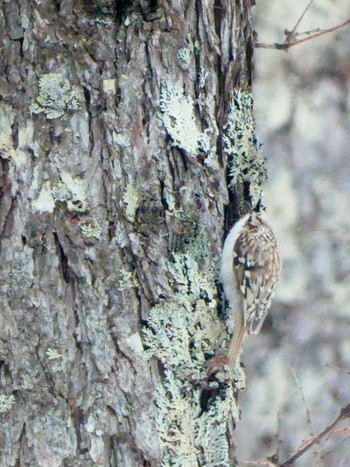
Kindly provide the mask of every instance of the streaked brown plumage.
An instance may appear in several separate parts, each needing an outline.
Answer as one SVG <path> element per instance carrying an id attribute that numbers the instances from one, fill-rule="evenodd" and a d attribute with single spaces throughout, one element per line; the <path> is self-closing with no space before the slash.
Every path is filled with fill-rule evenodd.
<path id="1" fill-rule="evenodd" d="M 274 234 L 268 225 L 259 214 L 253 212 L 246 215 L 236 223 L 229 233 L 224 244 L 221 263 L 221 276 L 225 293 L 235 317 L 235 326 L 227 357 L 227 362 L 230 367 L 234 367 L 240 354 L 244 338 L 248 333 L 257 334 L 260 330 L 270 306 L 275 290 L 281 268 L 281 263 Z"/>

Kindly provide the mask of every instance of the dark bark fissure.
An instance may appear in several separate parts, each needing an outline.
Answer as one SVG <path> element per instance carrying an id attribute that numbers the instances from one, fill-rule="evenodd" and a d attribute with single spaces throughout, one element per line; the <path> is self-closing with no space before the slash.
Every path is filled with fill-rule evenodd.
<path id="1" fill-rule="evenodd" d="M 2 235 L 0 236 L 9 238 L 14 228 L 14 216 L 15 210 L 17 206 L 17 199 L 15 198 L 11 198 L 10 200 L 10 204 L 6 213 L 6 217 L 5 217 Z M 5 207 L 6 209 L 6 204 Z"/>
<path id="2" fill-rule="evenodd" d="M 92 121 L 91 100 L 91 96 L 89 90 L 84 86 L 83 85 L 83 89 L 85 100 L 86 109 L 88 113 L 88 124 L 89 132 L 88 130 L 89 138 L 89 146 L 90 158 L 94 148 L 94 136 L 92 128 Z"/>
<path id="3" fill-rule="evenodd" d="M 0 184 L 0 236 L 3 237 L 8 217 L 11 210 L 11 206 L 13 205 L 13 201 L 11 195 L 11 188 L 9 176 L 9 162 L 5 160 L 1 161 Z"/>
<path id="4" fill-rule="evenodd" d="M 70 284 L 70 273 L 68 263 L 68 259 L 64 252 L 63 248 L 59 240 L 57 233 L 54 232 L 53 234 L 58 251 L 58 255 L 60 260 L 62 275 L 63 279 L 66 284 Z"/>

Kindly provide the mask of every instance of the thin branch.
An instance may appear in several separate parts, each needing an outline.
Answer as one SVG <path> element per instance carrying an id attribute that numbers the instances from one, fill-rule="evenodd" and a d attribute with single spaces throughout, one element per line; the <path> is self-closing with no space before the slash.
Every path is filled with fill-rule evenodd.
<path id="1" fill-rule="evenodd" d="M 312 30 L 306 31 L 305 31 L 301 33 L 295 32 L 294 35 L 296 37 L 302 35 L 309 35 L 321 32 L 322 31 L 319 27 Z M 286 35 L 286 32 L 285 33 Z"/>
<path id="2" fill-rule="evenodd" d="M 306 400 L 303 388 L 301 384 L 294 368 L 292 368 L 293 375 L 300 392 L 302 400 L 306 413 L 307 422 L 309 426 L 310 432 L 310 438 L 313 438 L 315 435 L 314 429 L 311 417 L 311 411 L 309 406 Z M 320 455 L 320 444 L 318 443 L 317 442 L 315 454 L 316 460 Z"/>
<path id="3" fill-rule="evenodd" d="M 251 466 L 249 465 L 257 466 L 272 467 L 276 467 L 276 464 L 272 463 L 268 461 L 262 461 L 258 460 L 256 461 L 245 461 L 244 464 L 246 466 Z"/>
<path id="4" fill-rule="evenodd" d="M 280 464 L 279 463 L 279 467 L 284 467 L 292 465 L 295 461 L 316 444 L 320 443 L 322 440 L 333 432 L 336 425 L 342 420 L 346 418 L 350 417 L 350 403 L 346 407 L 342 408 L 338 417 L 334 420 L 332 424 L 330 425 L 318 435 L 311 438 L 304 442 L 300 448 L 288 459 Z"/>
<path id="5" fill-rule="evenodd" d="M 350 375 L 350 371 L 346 369 L 331 365 L 327 365 L 328 368 L 334 369 L 345 374 Z"/>
<path id="6" fill-rule="evenodd" d="M 335 450 L 344 443 L 350 439 L 350 435 L 346 437 L 330 449 L 327 452 L 322 455 L 320 459 L 323 460 L 332 452 Z"/>
<path id="7" fill-rule="evenodd" d="M 310 0 L 309 4 L 306 7 L 304 11 L 298 20 L 293 29 L 290 33 L 294 35 L 296 32 L 297 27 L 298 27 L 301 22 L 307 11 L 310 7 L 314 0 Z"/>
<path id="8" fill-rule="evenodd" d="M 294 368 L 292 368 L 293 376 L 295 380 L 301 395 L 302 400 L 305 410 L 306 414 L 307 422 L 310 428 L 310 436 L 314 436 L 314 431 L 313 424 L 311 418 L 311 411 L 309 406 L 306 400 L 304 392 L 298 377 Z"/>
<path id="9" fill-rule="evenodd" d="M 276 442 L 277 440 L 277 445 L 275 458 L 276 460 L 279 459 L 280 453 L 280 449 L 283 443 L 280 436 L 281 422 L 281 417 L 280 412 L 279 410 L 277 417 L 277 432 L 275 438 Z"/>
<path id="10" fill-rule="evenodd" d="M 349 432 L 350 432 L 350 426 L 347 426 L 342 428 L 336 429 L 332 432 L 334 433 L 332 434 L 343 434 Z"/>
<path id="11" fill-rule="evenodd" d="M 317 33 L 301 39 L 296 39 L 297 35 L 309 34 L 309 32 L 297 34 L 293 32 L 285 31 L 286 37 L 285 41 L 282 43 L 272 43 L 272 44 L 256 42 L 254 45 L 255 48 L 262 48 L 283 50 L 287 50 L 291 47 L 308 41 L 337 30 L 346 26 L 350 24 L 350 18 L 342 23 L 332 28 L 326 30 L 322 30 Z"/>
<path id="12" fill-rule="evenodd" d="M 279 50 L 286 50 L 290 48 L 291 46 L 291 44 L 285 43 L 269 43 L 255 42 L 254 44 L 254 48 L 276 49 Z"/>

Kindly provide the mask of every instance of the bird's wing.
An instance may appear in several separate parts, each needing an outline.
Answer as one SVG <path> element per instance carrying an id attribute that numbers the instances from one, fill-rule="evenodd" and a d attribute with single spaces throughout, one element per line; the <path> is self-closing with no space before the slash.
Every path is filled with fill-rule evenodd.
<path id="1" fill-rule="evenodd" d="M 247 332 L 257 334 L 261 327 L 265 318 L 275 291 L 276 283 L 276 273 L 278 277 L 280 266 L 278 254 L 275 248 L 271 243 L 270 239 L 267 239 L 257 231 L 253 234 L 250 232 L 249 238 L 244 230 L 238 238 L 234 247 L 234 267 L 239 286 L 239 290 L 243 297 L 245 324 Z"/>

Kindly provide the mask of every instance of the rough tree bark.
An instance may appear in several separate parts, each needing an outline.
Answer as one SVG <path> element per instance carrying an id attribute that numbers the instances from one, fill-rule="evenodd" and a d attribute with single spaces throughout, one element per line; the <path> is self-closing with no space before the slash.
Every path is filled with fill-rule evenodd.
<path id="1" fill-rule="evenodd" d="M 3 0 L 0 5 L 1 58 L 0 62 L 1 254 L 0 361 L 0 454 L 2 466 L 56 466 L 231 465 L 234 461 L 233 429 L 234 383 L 208 382 L 202 369 L 214 350 L 223 321 L 218 318 L 214 268 L 221 248 L 225 206 L 229 201 L 226 178 L 226 158 L 221 137 L 234 89 L 250 87 L 252 44 L 251 1 L 142 0 L 138 1 Z M 231 396 L 228 410 L 219 405 Z M 212 337 L 204 335 L 208 327 L 215 329 Z"/>

